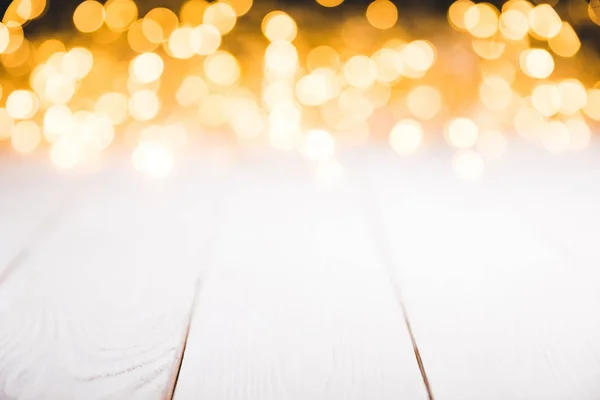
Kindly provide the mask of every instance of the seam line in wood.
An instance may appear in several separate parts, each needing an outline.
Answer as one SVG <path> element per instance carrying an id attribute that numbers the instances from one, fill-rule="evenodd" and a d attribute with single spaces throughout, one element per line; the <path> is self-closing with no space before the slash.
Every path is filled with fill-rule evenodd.
<path id="1" fill-rule="evenodd" d="M 382 222 L 382 218 L 378 211 L 376 200 L 368 198 L 369 192 L 373 197 L 374 189 L 369 187 L 368 180 L 361 172 L 362 184 L 358 189 L 362 192 L 358 195 L 362 200 L 364 211 L 370 223 L 372 235 L 377 246 L 390 284 L 394 295 L 402 311 L 405 324 L 408 332 L 415 357 L 427 394 L 429 400 L 434 400 L 434 396 L 420 352 L 410 322 L 407 309 L 404 302 L 401 289 L 394 271 L 394 262 L 391 255 L 389 241 L 384 233 L 384 225 Z"/>

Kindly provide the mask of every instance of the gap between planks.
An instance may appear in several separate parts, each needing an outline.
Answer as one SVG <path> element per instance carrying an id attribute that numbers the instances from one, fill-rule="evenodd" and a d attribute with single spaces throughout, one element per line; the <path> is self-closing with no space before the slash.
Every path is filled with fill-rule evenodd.
<path id="1" fill-rule="evenodd" d="M 395 297 L 403 313 L 403 319 L 409 334 L 414 354 L 427 394 L 429 400 L 434 400 L 434 396 L 426 370 L 424 363 L 422 359 L 416 339 L 411 326 L 408 310 L 403 299 L 402 292 L 395 270 L 390 245 L 390 241 L 388 236 L 385 232 L 385 227 L 382 221 L 382 215 L 378 212 L 379 207 L 373 193 L 375 193 L 362 169 L 356 175 L 358 183 L 359 195 L 361 199 L 362 207 L 370 227 L 372 237 L 381 257 L 391 287 Z M 367 155 L 366 169 L 370 168 L 369 158 Z"/>

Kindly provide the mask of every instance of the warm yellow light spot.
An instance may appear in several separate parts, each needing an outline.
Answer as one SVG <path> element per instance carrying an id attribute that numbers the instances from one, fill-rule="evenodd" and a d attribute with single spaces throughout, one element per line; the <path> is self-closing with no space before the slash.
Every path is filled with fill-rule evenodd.
<path id="1" fill-rule="evenodd" d="M 437 89 L 431 86 L 417 86 L 409 92 L 407 96 L 407 105 L 409 110 L 414 116 L 423 120 L 429 120 L 435 117 L 440 111 L 442 103 L 442 99 L 441 95 Z"/>
<path id="2" fill-rule="evenodd" d="M 42 98 L 54 104 L 65 104 L 71 100 L 75 93 L 76 87 L 76 83 L 72 77 L 64 74 L 55 74 L 50 76 L 46 82 Z"/>
<path id="3" fill-rule="evenodd" d="M 507 147 L 508 143 L 506 137 L 501 133 L 497 131 L 490 130 L 486 130 L 481 132 L 478 139 L 476 144 L 477 150 L 485 159 L 490 160 L 496 160 L 500 158 L 505 154 Z"/>
<path id="4" fill-rule="evenodd" d="M 479 129 L 475 123 L 469 118 L 460 117 L 449 121 L 445 128 L 445 133 L 447 141 L 454 147 L 465 149 L 474 146 L 477 141 L 479 133 Z"/>
<path id="5" fill-rule="evenodd" d="M 476 180 L 481 178 L 485 171 L 485 163 L 480 154 L 472 150 L 465 150 L 457 152 L 453 159 L 453 169 L 455 173 L 459 178 L 467 180 Z"/>
<path id="6" fill-rule="evenodd" d="M 551 54 L 545 49 L 534 48 L 522 52 L 520 58 L 520 66 L 524 73 L 533 78 L 544 79 L 550 76 L 554 70 L 554 60 Z"/>
<path id="7" fill-rule="evenodd" d="M 300 124 L 302 116 L 302 110 L 293 104 L 281 104 L 274 107 L 269 115 L 269 139 L 272 147 L 282 150 L 290 150 L 294 148 L 298 145 L 301 138 Z"/>
<path id="8" fill-rule="evenodd" d="M 514 40 L 521 40 L 526 36 L 529 30 L 529 21 L 527 16 L 518 10 L 510 9 L 501 14 L 499 24 L 500 31 L 507 39 Z"/>
<path id="9" fill-rule="evenodd" d="M 407 66 L 413 70 L 423 72 L 429 70 L 435 61 L 436 55 L 432 44 L 424 40 L 416 40 L 405 45 L 402 49 L 402 59 Z"/>
<path id="10" fill-rule="evenodd" d="M 499 76 L 486 76 L 482 82 L 479 89 L 479 94 L 481 102 L 488 108 L 495 111 L 501 111 L 506 109 L 510 105 L 514 95 L 509 83 L 503 78 Z"/>
<path id="11" fill-rule="evenodd" d="M 217 51 L 221 44 L 222 39 L 219 31 L 214 25 L 201 24 L 191 31 L 190 42 L 191 46 L 194 52 L 200 55 L 208 55 Z"/>
<path id="12" fill-rule="evenodd" d="M 7 48 L 8 48 L 10 40 L 10 33 L 8 27 L 4 24 L 0 22 L 0 54 L 4 53 Z"/>
<path id="13" fill-rule="evenodd" d="M 208 6 L 207 1 L 203 0 L 187 0 L 183 5 L 180 10 L 179 14 L 179 18 L 182 25 L 196 26 L 201 24 L 203 19 L 204 12 Z"/>
<path id="14" fill-rule="evenodd" d="M 266 130 L 266 122 L 257 103 L 251 99 L 236 99 L 233 106 L 236 110 L 231 117 L 230 124 L 237 137 L 243 140 L 257 137 Z"/>
<path id="15" fill-rule="evenodd" d="M 269 70 L 281 76 L 291 76 L 295 74 L 298 66 L 298 54 L 294 45 L 288 42 L 278 41 L 270 44 L 265 51 L 265 67 Z"/>
<path id="16" fill-rule="evenodd" d="M 374 106 L 362 89 L 351 87 L 347 87 L 340 95 L 338 99 L 339 109 L 345 116 L 350 117 L 355 121 L 366 121 L 372 114 L 374 110 Z"/>
<path id="17" fill-rule="evenodd" d="M 344 65 L 343 72 L 346 81 L 352 86 L 359 88 L 368 88 L 376 81 L 376 65 L 370 57 L 363 55 L 352 56 Z"/>
<path id="18" fill-rule="evenodd" d="M 230 32 L 234 27 L 236 23 L 237 17 L 235 10 L 229 4 L 222 2 L 216 2 L 209 5 L 204 12 L 203 19 L 203 23 L 213 25 L 220 31 L 221 35 L 224 35 Z"/>
<path id="19" fill-rule="evenodd" d="M 196 53 L 192 45 L 192 35 L 193 29 L 189 27 L 183 27 L 175 30 L 170 36 L 167 45 L 166 50 L 172 57 L 180 59 L 188 59 L 194 56 Z"/>
<path id="20" fill-rule="evenodd" d="M 162 7 L 151 9 L 142 20 L 142 30 L 146 39 L 152 43 L 158 44 L 162 43 L 168 39 L 175 29 L 177 29 L 179 23 L 177 15 L 169 9 Z"/>
<path id="21" fill-rule="evenodd" d="M 129 100 L 129 104 L 128 105 L 129 111 L 133 118 L 139 121 L 147 121 L 153 119 L 158 113 L 160 109 L 160 101 L 154 92 L 150 90 L 141 90 L 132 94 Z"/>
<path id="22" fill-rule="evenodd" d="M 492 5 L 488 3 L 479 3 L 472 6 L 465 12 L 464 21 L 465 28 L 467 29 L 470 34 L 478 38 L 488 38 L 494 35 L 498 29 L 498 10 Z"/>
<path id="23" fill-rule="evenodd" d="M 533 89 L 531 99 L 533 107 L 542 115 L 546 117 L 552 116 L 558 113 L 562 106 L 562 99 L 561 94 L 557 86 L 552 84 L 540 84 Z"/>
<path id="24" fill-rule="evenodd" d="M 332 158 L 335 152 L 335 140 L 328 131 L 321 129 L 316 129 L 308 132 L 305 136 L 300 150 L 305 157 L 314 161 L 322 161 Z"/>
<path id="25" fill-rule="evenodd" d="M 545 122 L 544 116 L 534 108 L 524 107 L 518 110 L 514 118 L 514 126 L 517 133 L 523 138 L 531 140 L 537 137 Z"/>
<path id="26" fill-rule="evenodd" d="M 135 149 L 132 155 L 132 161 L 134 168 L 155 178 L 166 178 L 174 165 L 174 160 L 172 154 L 165 148 L 159 144 L 151 142 L 143 142 Z"/>
<path id="27" fill-rule="evenodd" d="M 54 143 L 61 139 L 61 137 L 70 136 L 74 131 L 75 127 L 72 120 L 72 112 L 69 107 L 63 104 L 59 104 L 49 107 L 45 112 L 43 120 L 43 134 L 45 139 L 50 143 Z"/>
<path id="28" fill-rule="evenodd" d="M 97 31 L 103 24 L 106 17 L 106 13 L 103 5 L 97 1 L 91 0 L 86 0 L 79 5 L 74 12 L 73 19 L 75 27 L 80 31 L 84 33 L 89 33 Z"/>
<path id="29" fill-rule="evenodd" d="M 35 56 L 38 63 L 42 63 L 47 61 L 53 54 L 60 52 L 66 52 L 65 46 L 60 40 L 54 39 L 49 39 L 44 41 L 43 41 L 37 49 Z"/>
<path id="30" fill-rule="evenodd" d="M 153 82 L 159 79 L 163 73 L 164 69 L 164 61 L 157 53 L 147 52 L 139 55 L 130 62 L 129 69 L 130 76 L 138 83 L 145 84 Z"/>
<path id="31" fill-rule="evenodd" d="M 20 153 L 31 153 L 37 148 L 41 141 L 42 136 L 40 128 L 34 121 L 21 121 L 14 126 L 11 132 L 11 140 L 13 148 Z"/>
<path id="32" fill-rule="evenodd" d="M 388 0 L 374 0 L 368 7 L 366 13 L 367 19 L 371 25 L 378 29 L 388 29 L 392 27 L 396 24 L 398 17 L 398 11 L 394 3 Z"/>
<path id="33" fill-rule="evenodd" d="M 18 68 L 27 65 L 26 63 L 32 53 L 35 49 L 30 43 L 27 39 L 24 39 L 20 47 L 15 51 L 9 54 L 4 54 L 0 56 L 0 59 L 5 68 Z"/>
<path id="34" fill-rule="evenodd" d="M 568 128 L 563 122 L 554 120 L 556 121 L 550 121 L 545 123 L 540 131 L 540 136 L 542 144 L 548 151 L 555 153 L 563 152 L 569 149 L 570 145 L 570 134 Z"/>
<path id="35" fill-rule="evenodd" d="M 341 63 L 339 54 L 335 49 L 329 46 L 319 46 L 312 49 L 308 54 L 306 63 L 309 70 L 313 71 L 319 68 L 329 68 L 336 72 Z"/>
<path id="36" fill-rule="evenodd" d="M 564 57 L 573 57 L 578 52 L 581 47 L 581 43 L 577 34 L 571 25 L 567 22 L 562 22 L 561 29 L 557 35 L 550 38 L 548 41 L 549 46 L 552 51 L 559 56 Z"/>
<path id="37" fill-rule="evenodd" d="M 403 155 L 415 153 L 421 145 L 423 140 L 423 131 L 420 123 L 411 119 L 404 119 L 395 124 L 390 133 L 389 140 L 391 147 L 399 154 Z"/>
<path id="38" fill-rule="evenodd" d="M 583 118 L 574 117 L 576 118 L 571 118 L 565 121 L 565 124 L 569 133 L 569 146 L 570 150 L 577 151 L 583 150 L 590 144 L 591 140 L 591 130 Z"/>
<path id="39" fill-rule="evenodd" d="M 94 62 L 93 55 L 87 48 L 81 47 L 74 47 L 61 58 L 60 65 L 60 70 L 73 79 L 77 80 L 81 80 L 88 75 L 92 68 Z"/>
<path id="40" fill-rule="evenodd" d="M 280 40 L 290 42 L 294 40 L 297 34 L 297 26 L 295 21 L 286 13 L 282 11 L 272 11 L 265 16 L 262 22 L 262 32 L 269 41 L 274 42 Z"/>
<path id="41" fill-rule="evenodd" d="M 583 84 L 578 79 L 568 79 L 561 82 L 557 86 L 561 96 L 561 106 L 560 113 L 564 115 L 572 115 L 578 112 L 586 106 L 587 100 L 587 93 Z"/>
<path id="42" fill-rule="evenodd" d="M 232 85 L 237 82 L 240 76 L 240 67 L 238 61 L 232 54 L 225 51 L 218 51 L 207 57 L 204 62 L 204 70 L 208 79 L 217 84 L 223 86 L 227 86 Z"/>
<path id="43" fill-rule="evenodd" d="M 325 7 L 335 7 L 341 4 L 344 0 L 316 0 L 318 4 L 319 4 Z"/>
<path id="44" fill-rule="evenodd" d="M 188 76 L 183 81 L 176 93 L 176 98 L 179 104 L 183 107 L 187 107 L 196 105 L 200 105 L 203 100 L 209 95 L 209 89 L 203 78 L 199 76 Z"/>
<path id="45" fill-rule="evenodd" d="M 8 97 L 6 101 L 6 110 L 11 117 L 15 119 L 28 119 L 34 116 L 39 107 L 39 100 L 35 93 L 27 90 L 14 90 Z"/>
<path id="46" fill-rule="evenodd" d="M 0 140 L 5 140 L 10 138 L 12 129 L 14 125 L 14 120 L 9 114 L 5 108 L 0 108 Z"/>
<path id="47" fill-rule="evenodd" d="M 322 68 L 314 71 L 298 80 L 295 89 L 296 95 L 300 103 L 309 106 L 315 106 L 320 105 L 331 99 L 339 92 L 339 87 L 335 84 L 336 76 L 330 69 Z"/>
<path id="48" fill-rule="evenodd" d="M 371 58 L 375 64 L 376 72 L 376 79 L 381 82 L 390 83 L 396 81 L 401 75 L 404 66 L 400 52 L 394 49 L 388 48 L 382 48 L 375 52 Z"/>
<path id="49" fill-rule="evenodd" d="M 21 46 L 26 39 L 25 38 L 22 26 L 15 23 L 9 20 L 4 26 L 8 29 L 8 35 L 9 33 L 8 42 L 6 48 L 1 52 L 5 54 L 10 54 L 16 52 Z M 0 41 L 2 41 L 1 36 L 4 34 L 0 33 Z"/>
<path id="50" fill-rule="evenodd" d="M 143 31 L 143 21 L 138 20 L 131 26 L 127 33 L 127 37 L 128 43 L 132 50 L 138 53 L 143 53 L 155 50 L 158 46 L 158 43 L 154 43 L 148 40 Z"/>
<path id="51" fill-rule="evenodd" d="M 138 9 L 136 3 L 132 0 L 109 0 L 105 5 L 106 18 L 105 19 L 106 26 L 111 30 L 115 32 L 122 32 L 128 29 L 135 21 L 138 15 Z"/>
<path id="52" fill-rule="evenodd" d="M 96 102 L 95 107 L 95 111 L 104 113 L 109 117 L 113 125 L 120 125 L 127 121 L 129 114 L 128 110 L 129 104 L 128 96 L 122 93 L 114 92 L 110 92 L 102 95 Z"/>
<path id="53" fill-rule="evenodd" d="M 449 7 L 447 16 L 450 23 L 456 30 L 463 31 L 467 30 L 464 23 L 467 10 L 471 8 L 475 4 L 469 0 L 457 0 Z"/>
<path id="54" fill-rule="evenodd" d="M 500 58 L 504 52 L 506 48 L 506 43 L 502 41 L 495 38 L 487 39 L 476 39 L 476 38 L 472 40 L 472 45 L 473 49 L 477 55 L 484 59 L 490 60 L 494 60 Z"/>
<path id="55" fill-rule="evenodd" d="M 235 11 L 238 17 L 245 15 L 251 9 L 253 4 L 253 0 L 221 0 L 223 1 L 231 6 Z"/>
<path id="56" fill-rule="evenodd" d="M 540 4 L 533 8 L 529 13 L 529 21 L 532 32 L 542 39 L 548 39 L 558 35 L 562 27 L 562 22 L 559 16 L 552 6 L 548 4 Z"/>
<path id="57" fill-rule="evenodd" d="M 47 5 L 47 0 L 13 0 L 13 4 L 17 3 L 16 12 L 17 15 L 24 20 L 32 20 L 38 18 L 43 14 L 46 9 Z"/>
<path id="58" fill-rule="evenodd" d="M 588 117 L 593 120 L 600 121 L 600 89 L 592 88 L 587 91 L 587 102 L 583 110 Z"/>

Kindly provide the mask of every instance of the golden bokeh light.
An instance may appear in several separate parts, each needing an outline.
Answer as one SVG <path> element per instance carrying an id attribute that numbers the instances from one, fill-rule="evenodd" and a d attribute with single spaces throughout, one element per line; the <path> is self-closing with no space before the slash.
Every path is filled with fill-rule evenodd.
<path id="1" fill-rule="evenodd" d="M 468 8 L 464 15 L 464 26 L 469 33 L 475 37 L 480 38 L 488 38 L 494 35 L 498 29 L 499 14 L 497 9 L 489 3 L 478 3 Z"/>
<path id="2" fill-rule="evenodd" d="M 249 12 L 253 5 L 253 0 L 221 0 L 223 1 L 231 6 L 235 11 L 238 17 L 240 17 L 244 15 Z"/>
<path id="3" fill-rule="evenodd" d="M 423 130 L 421 126 L 417 121 L 409 119 L 404 119 L 395 124 L 390 133 L 389 138 L 390 145 L 398 154 L 405 155 L 415 153 L 421 145 L 423 140 Z"/>
<path id="4" fill-rule="evenodd" d="M 442 105 L 442 98 L 440 93 L 435 87 L 424 85 L 413 88 L 407 96 L 407 105 L 410 112 L 416 117 L 423 120 L 431 120 L 440 112 Z"/>
<path id="5" fill-rule="evenodd" d="M 326 7 L 335 7 L 343 3 L 344 0 L 316 0 L 319 5 Z"/>
<path id="6" fill-rule="evenodd" d="M 394 3 L 388 0 L 375 0 L 370 3 L 366 11 L 366 17 L 370 24 L 376 28 L 382 30 L 391 28 L 396 24 L 398 17 L 398 11 Z"/>
<path id="7" fill-rule="evenodd" d="M 554 70 L 555 65 L 553 57 L 547 50 L 538 48 L 526 50 L 520 55 L 520 66 L 524 73 L 533 78 L 544 79 L 550 76 Z"/>
<path id="8" fill-rule="evenodd" d="M 126 94 L 115 92 L 104 93 L 101 97 L 99 97 L 95 105 L 95 111 L 103 113 L 109 117 L 112 124 L 116 126 L 125 123 L 129 116 L 128 110 L 129 104 L 129 99 Z"/>
<path id="9" fill-rule="evenodd" d="M 218 85 L 225 86 L 230 86 L 237 82 L 240 77 L 240 67 L 238 61 L 231 53 L 224 51 L 218 51 L 213 54 L 207 56 L 204 62 L 204 70 L 208 79 Z"/>
<path id="10" fill-rule="evenodd" d="M 581 42 L 577 34 L 571 25 L 567 22 L 562 22 L 561 28 L 558 34 L 548 39 L 548 45 L 553 52 L 559 56 L 564 57 L 572 57 L 578 52 L 581 47 Z"/>
<path id="11" fill-rule="evenodd" d="M 34 121 L 20 121 L 11 129 L 11 142 L 13 147 L 17 152 L 24 153 L 31 153 L 39 146 L 42 137 L 40 128 Z"/>
<path id="12" fill-rule="evenodd" d="M 179 23 L 177 15 L 170 9 L 162 7 L 158 7 L 151 10 L 145 15 L 142 21 L 142 31 L 147 40 L 152 43 L 159 44 L 167 41 L 170 36 L 177 28 Z"/>
<path id="13" fill-rule="evenodd" d="M 197 106 L 201 104 L 203 100 L 209 95 L 209 89 L 204 79 L 200 76 L 186 76 L 176 93 L 176 97 L 178 104 L 184 107 Z"/>
<path id="14" fill-rule="evenodd" d="M 229 33 L 234 27 L 237 20 L 237 14 L 233 7 L 227 3 L 223 2 L 216 2 L 209 5 L 204 12 L 203 19 L 203 23 L 212 25 L 216 27 L 222 35 Z"/>
<path id="15" fill-rule="evenodd" d="M 6 112 L 13 118 L 22 120 L 32 118 L 37 112 L 39 108 L 39 97 L 34 93 L 27 90 L 15 90 L 8 95 L 6 102 Z"/>
<path id="16" fill-rule="evenodd" d="M 562 22 L 559 16 L 553 7 L 548 4 L 539 4 L 532 9 L 529 13 L 529 21 L 532 33 L 541 39 L 548 39 L 557 36 L 562 28 Z"/>
<path id="17" fill-rule="evenodd" d="M 191 31 L 190 38 L 190 46 L 195 53 L 199 55 L 208 55 L 213 53 L 219 49 L 222 41 L 221 34 L 214 25 L 200 24 Z"/>
<path id="18" fill-rule="evenodd" d="M 164 69 L 164 61 L 157 53 L 148 52 L 139 55 L 131 61 L 129 69 L 130 76 L 138 83 L 145 84 L 150 83 L 159 79 L 163 73 Z"/>
<path id="19" fill-rule="evenodd" d="M 128 106 L 131 116 L 138 121 L 146 121 L 151 120 L 157 115 L 160 110 L 160 101 L 155 93 L 150 90 L 141 90 L 132 94 L 129 99 Z"/>
<path id="20" fill-rule="evenodd" d="M 104 7 L 106 15 L 105 20 L 106 27 L 115 32 L 122 32 L 127 30 L 136 20 L 138 16 L 138 9 L 136 3 L 132 0 L 108 0 Z"/>
<path id="21" fill-rule="evenodd" d="M 78 30 L 84 33 L 89 33 L 94 32 L 101 28 L 105 21 L 106 17 L 106 12 L 104 7 L 100 2 L 93 0 L 86 0 L 79 5 L 74 12 L 73 19 L 75 26 Z"/>
<path id="22" fill-rule="evenodd" d="M 58 168 L 69 168 L 96 162 L 111 143 L 123 143 L 134 152 L 133 167 L 155 177 L 165 177 L 172 168 L 178 151 L 187 143 L 203 138 L 246 146 L 270 146 L 276 149 L 297 152 L 314 162 L 318 179 L 331 183 L 343 176 L 343 169 L 334 158 L 336 149 L 385 139 L 397 154 L 416 153 L 430 137 L 444 140 L 457 154 L 449 165 L 459 178 L 476 179 L 483 175 L 486 163 L 504 156 L 513 134 L 553 152 L 578 151 L 591 147 L 600 119 L 600 76 L 597 71 L 600 54 L 589 42 L 586 25 L 600 24 L 600 18 L 585 5 L 510 0 L 497 4 L 459 0 L 452 2 L 443 20 L 432 14 L 399 15 L 399 3 L 388 0 L 371 0 L 362 7 L 348 3 L 333 11 L 320 8 L 341 6 L 343 0 L 316 0 L 311 7 L 274 9 L 274 4 L 242 0 L 184 0 L 179 8 L 170 4 L 154 5 L 135 0 L 82 1 L 72 12 L 72 27 L 53 35 L 28 23 L 43 16 L 51 0 L 12 0 L 0 24 L 0 61 L 4 71 L 0 79 L 0 135 L 15 151 L 26 153 L 42 148 Z"/>
<path id="23" fill-rule="evenodd" d="M 452 120 L 446 125 L 445 130 L 446 139 L 452 146 L 463 149 L 469 148 L 475 145 L 477 141 L 479 133 L 479 128 L 470 118 L 460 117 Z"/>
<path id="24" fill-rule="evenodd" d="M 262 32 L 269 41 L 273 42 L 282 40 L 283 41 L 291 42 L 296 38 L 297 32 L 297 26 L 295 21 L 286 13 L 282 11 L 272 11 L 265 16 L 262 22 Z"/>

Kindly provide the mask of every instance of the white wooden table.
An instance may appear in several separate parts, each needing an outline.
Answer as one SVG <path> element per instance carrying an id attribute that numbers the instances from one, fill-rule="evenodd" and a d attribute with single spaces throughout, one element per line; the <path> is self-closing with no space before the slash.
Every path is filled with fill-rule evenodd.
<path id="1" fill-rule="evenodd" d="M 7 154 L 0 155 L 0 399 L 257 399 L 335 399 L 560 400 L 600 398 L 600 148 L 569 155 L 553 155 L 525 146 L 514 146 L 505 160 L 490 164 L 480 182 L 465 182 L 453 177 L 448 150 L 430 150 L 414 157 L 399 157 L 387 148 L 374 146 L 359 150 L 342 150 L 337 159 L 345 169 L 340 181 L 320 180 L 314 166 L 293 153 L 205 151 L 180 159 L 168 180 L 152 180 L 133 170 L 127 159 L 113 158 L 94 173 L 58 173 L 44 161 Z"/>

